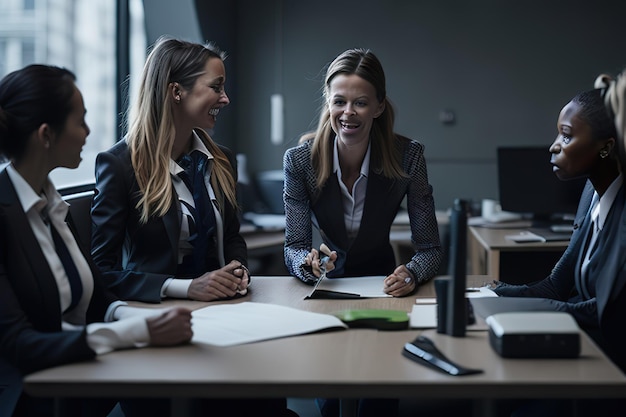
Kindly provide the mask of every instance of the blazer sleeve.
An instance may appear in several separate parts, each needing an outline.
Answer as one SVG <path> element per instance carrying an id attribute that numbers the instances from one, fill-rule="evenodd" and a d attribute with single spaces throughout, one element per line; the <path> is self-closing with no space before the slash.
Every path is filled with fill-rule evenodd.
<path id="1" fill-rule="evenodd" d="M 54 366 L 89 359 L 95 357 L 95 353 L 87 344 L 85 331 L 62 331 L 59 327 L 58 331 L 50 332 L 41 331 L 35 328 L 21 308 L 18 298 L 9 282 L 4 265 L 0 265 L 0 350 L 2 357 L 24 374 Z"/>
<path id="2" fill-rule="evenodd" d="M 305 270 L 302 266 L 304 259 L 311 249 L 312 245 L 312 229 L 310 196 L 306 184 L 305 167 L 310 167 L 310 161 L 307 143 L 298 147 L 289 149 L 285 154 L 283 158 L 284 182 L 284 201 L 286 221 L 284 253 L 285 264 L 290 274 L 306 283 L 313 284 L 318 279 L 309 271 Z"/>
<path id="3" fill-rule="evenodd" d="M 407 195 L 407 209 L 410 221 L 412 243 L 415 249 L 415 254 L 406 266 L 413 274 L 418 284 L 422 284 L 435 276 L 439 270 L 443 256 L 443 251 L 440 244 L 440 240 L 434 205 L 433 190 L 428 180 L 427 169 L 423 151 L 423 145 L 411 140 L 405 155 L 405 170 L 411 175 Z"/>
<path id="4" fill-rule="evenodd" d="M 87 344 L 85 331 L 61 331 L 60 311 L 55 311 L 59 304 L 48 298 L 58 296 L 57 292 L 37 294 L 40 290 L 36 282 L 47 279 L 54 280 L 53 276 L 35 276 L 29 266 L 33 261 L 33 254 L 37 247 L 26 247 L 15 233 L 22 233 L 9 226 L 9 221 L 14 226 L 15 220 L 3 211 L 0 214 L 0 357 L 24 374 L 62 364 L 93 358 L 96 354 Z M 22 304 L 34 299 L 42 299 L 42 304 L 27 306 Z M 37 321 L 30 316 L 26 307 L 39 312 Z"/>
<path id="5" fill-rule="evenodd" d="M 521 285 L 512 285 L 500 282 L 494 291 L 500 296 L 519 297 L 532 297 L 549 299 L 556 311 L 568 312 L 575 318 L 580 325 L 586 328 L 597 328 L 599 323 L 596 297 L 583 301 L 576 296 L 575 269 L 577 267 L 581 244 L 584 240 L 584 236 L 577 236 L 583 231 L 577 226 L 584 219 L 592 200 L 594 190 L 588 185 L 583 192 L 577 212 L 575 230 L 568 246 L 548 277 L 541 280 Z"/>

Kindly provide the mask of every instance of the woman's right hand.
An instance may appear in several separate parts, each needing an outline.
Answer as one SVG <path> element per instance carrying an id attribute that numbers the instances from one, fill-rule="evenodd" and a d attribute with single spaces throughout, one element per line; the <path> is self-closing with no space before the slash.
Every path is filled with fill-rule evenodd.
<path id="1" fill-rule="evenodd" d="M 150 344 L 154 346 L 169 346 L 181 344 L 189 342 L 193 336 L 193 332 L 191 328 L 191 311 L 182 307 L 174 307 L 165 311 L 161 314 L 153 317 L 146 318 L 150 340 Z"/>
<path id="2" fill-rule="evenodd" d="M 243 280 L 241 276 L 235 275 L 234 270 L 241 268 L 241 263 L 237 261 L 231 261 L 230 263 L 221 268 L 204 274 L 192 280 L 191 284 L 188 290 L 188 298 L 201 301 L 211 301 L 233 297 L 237 295 L 237 291 L 242 285 Z"/>
<path id="3" fill-rule="evenodd" d="M 337 258 L 337 251 L 331 251 L 326 244 L 322 243 L 320 247 L 320 251 L 313 249 L 311 251 L 305 258 L 305 265 L 311 268 L 311 272 L 317 277 L 320 277 L 321 273 L 320 264 L 320 255 L 330 257 L 326 264 L 326 272 L 332 271 L 335 267 L 334 263 Z"/>

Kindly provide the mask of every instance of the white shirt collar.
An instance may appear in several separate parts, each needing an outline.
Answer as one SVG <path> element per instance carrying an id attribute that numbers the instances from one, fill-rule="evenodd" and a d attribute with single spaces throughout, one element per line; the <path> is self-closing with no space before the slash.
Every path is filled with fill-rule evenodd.
<path id="1" fill-rule="evenodd" d="M 39 196 L 28 183 L 13 166 L 11 163 L 6 168 L 9 176 L 15 188 L 19 200 L 25 214 L 34 208 L 39 213 L 47 206 L 48 213 L 53 213 L 61 219 L 65 218 L 69 209 L 69 205 L 64 201 L 48 177 L 43 187 L 45 196 Z"/>
<path id="2" fill-rule="evenodd" d="M 623 182 L 623 177 L 621 173 L 619 175 L 611 184 L 595 206 L 592 211 L 592 219 L 595 223 L 598 230 L 602 230 L 603 227 L 609 212 L 615 200 L 617 194 Z M 596 191 L 594 194 L 594 201 L 598 201 L 598 195 Z"/>
<path id="3" fill-rule="evenodd" d="M 198 135 L 195 130 L 193 132 L 191 148 L 190 152 L 196 150 L 206 155 L 209 160 L 213 160 L 213 156 L 206 147 L 204 143 Z M 184 170 L 170 157 L 170 163 L 169 165 L 171 175 L 176 175 Z"/>

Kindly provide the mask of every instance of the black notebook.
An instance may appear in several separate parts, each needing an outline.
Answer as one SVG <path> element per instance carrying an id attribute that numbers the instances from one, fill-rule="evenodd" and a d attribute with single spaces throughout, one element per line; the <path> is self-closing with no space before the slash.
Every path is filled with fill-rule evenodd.
<path id="1" fill-rule="evenodd" d="M 570 232 L 556 232 L 547 227 L 546 228 L 540 227 L 534 227 L 528 229 L 528 231 L 543 238 L 545 242 L 556 241 L 569 241 L 571 237 L 572 233 Z"/>

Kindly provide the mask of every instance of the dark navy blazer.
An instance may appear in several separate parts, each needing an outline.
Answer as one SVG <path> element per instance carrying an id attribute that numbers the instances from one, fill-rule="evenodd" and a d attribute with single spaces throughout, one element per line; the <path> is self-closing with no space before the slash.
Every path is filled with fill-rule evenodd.
<path id="1" fill-rule="evenodd" d="M 626 232 L 625 193 L 623 185 L 617 194 L 613 205 L 606 219 L 601 233 L 598 237 L 597 248 L 588 265 L 587 274 L 595 277 L 595 297 L 587 300 L 582 299 L 580 288 L 580 268 L 582 261 L 583 250 L 591 222 L 590 211 L 594 190 L 589 181 L 582 193 L 574 224 L 575 229 L 567 249 L 548 277 L 534 284 L 515 286 L 503 285 L 495 290 L 500 296 L 519 296 L 549 298 L 555 310 L 569 312 L 577 321 L 595 340 L 619 367 L 626 373 L 626 331 L 623 326 L 626 321 Z"/>
<path id="2" fill-rule="evenodd" d="M 85 331 L 61 331 L 62 318 L 59 295 L 56 281 L 19 201 L 17 193 L 5 169 L 0 174 L 0 415 L 10 415 L 21 393 L 21 379 L 24 374 L 54 366 L 94 358 L 96 353 L 88 346 Z M 102 322 L 108 306 L 118 299 L 107 290 L 101 282 L 98 270 L 91 260 L 88 252 L 78 241 L 79 245 L 94 275 L 94 290 L 87 313 L 87 323 Z M 68 213 L 68 223 L 75 237 L 77 232 Z"/>
<path id="3" fill-rule="evenodd" d="M 92 220 L 92 257 L 103 273 L 103 278 L 110 289 L 123 299 L 157 303 L 161 301 L 161 288 L 166 279 L 175 276 L 178 264 L 178 248 L 182 214 L 178 197 L 173 198 L 174 203 L 163 217 L 152 216 L 145 225 L 140 223 L 140 212 L 136 207 L 141 195 L 132 164 L 127 142 L 122 140 L 108 150 L 99 154 L 96 161 L 96 188 L 91 212 Z M 224 231 L 223 244 L 226 263 L 235 260 L 247 265 L 247 249 L 245 241 L 238 231 L 240 226 L 237 209 L 226 201 L 222 216 Z M 236 181 L 236 163 L 233 154 L 227 148 L 219 147 L 225 152 L 233 168 L 232 173 Z"/>

